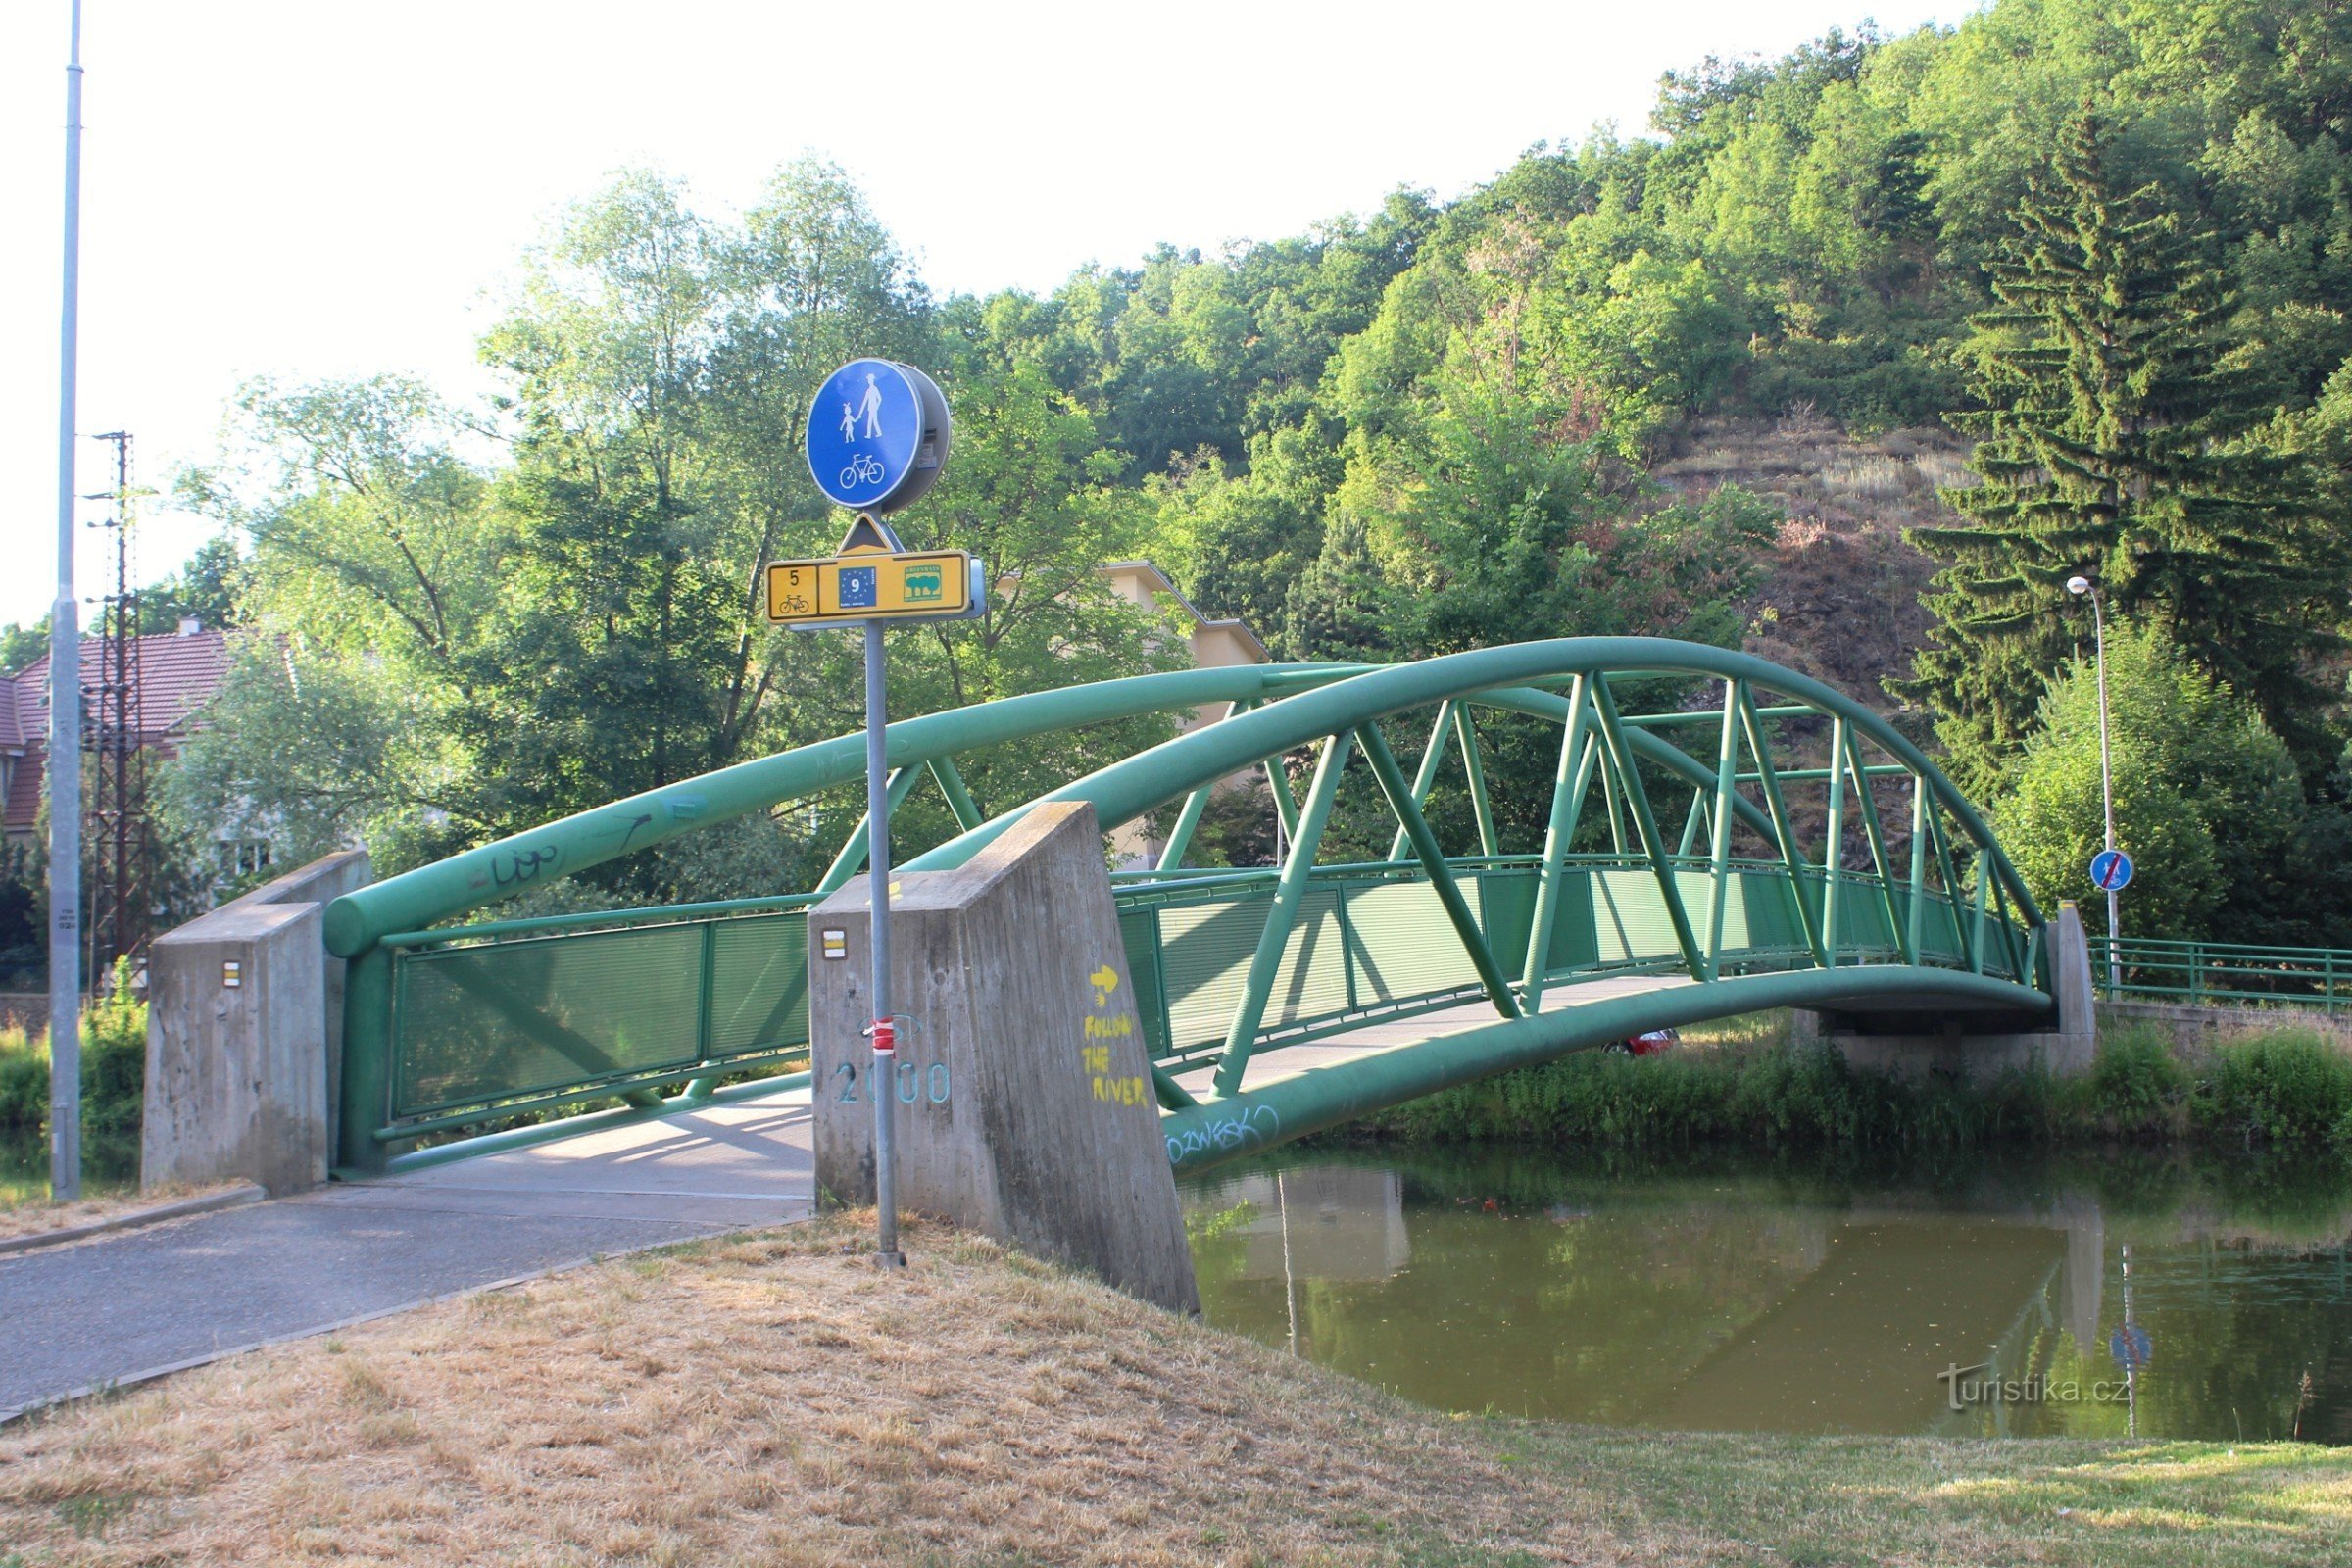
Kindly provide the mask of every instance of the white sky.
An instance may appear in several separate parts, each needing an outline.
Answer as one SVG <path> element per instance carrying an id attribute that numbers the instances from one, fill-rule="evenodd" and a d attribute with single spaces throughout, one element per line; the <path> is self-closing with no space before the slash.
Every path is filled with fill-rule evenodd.
<path id="1" fill-rule="evenodd" d="M 1205 247 L 1296 233 L 1317 218 L 1371 210 L 1399 183 L 1456 196 L 1540 140 L 1573 141 L 1600 121 L 1642 133 L 1657 74 L 1710 53 L 1777 52 L 1871 13 L 1891 31 L 1965 14 L 1966 0 L 1676 0 L 1635 5 L 1508 0 L 1450 7 L 1205 0 L 1181 5 L 1037 3 L 760 4 L 740 0 L 416 0 L 363 6 L 341 0 L 87 0 L 79 429 L 133 431 L 140 481 L 163 489 L 176 466 L 210 456 L 233 388 L 262 372 L 288 381 L 403 370 L 464 398 L 489 385 L 472 357 L 490 290 L 556 211 L 622 165 L 647 164 L 685 177 L 707 210 L 744 205 L 774 166 L 806 149 L 836 159 L 860 183 L 935 290 L 1050 289 L 1081 263 L 1130 264 L 1157 241 Z M 37 617 L 53 596 L 59 253 L 68 0 L 0 0 L 0 622 Z M 141 532 L 142 577 L 170 572 L 209 531 L 201 519 L 154 513 Z M 105 486 L 107 448 L 82 441 L 77 492 Z M 93 533 L 83 532 L 81 594 L 101 592 Z"/>

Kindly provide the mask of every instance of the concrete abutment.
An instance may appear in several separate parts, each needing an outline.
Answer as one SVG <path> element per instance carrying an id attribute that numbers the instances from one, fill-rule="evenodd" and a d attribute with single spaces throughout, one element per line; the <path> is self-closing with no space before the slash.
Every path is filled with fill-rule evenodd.
<path id="1" fill-rule="evenodd" d="M 808 950 L 816 1175 L 820 1196 L 853 1206 L 874 1199 L 872 1092 L 895 1096 L 898 1199 L 906 1210 L 935 1214 L 1028 1251 L 1087 1268 L 1112 1285 L 1176 1311 L 1198 1312 L 1199 1297 L 1096 817 L 1086 803 L 1041 803 L 959 869 L 901 874 L 892 891 L 893 1007 L 901 1019 L 893 1083 L 877 1085 L 865 1031 L 870 1021 L 870 907 L 863 878 L 810 910 Z"/>
<path id="2" fill-rule="evenodd" d="M 331 854 L 154 940 L 149 956 L 149 1017 L 141 1156 L 141 1187 L 201 1185 L 243 1178 L 278 1197 L 323 1183 L 333 1143 L 345 963 L 327 953 L 320 934 L 324 905 L 370 880 L 368 856 L 357 850 Z"/>
<path id="3" fill-rule="evenodd" d="M 1795 1036 L 1826 1041 L 1853 1067 L 1904 1078 L 1940 1078 L 1983 1086 L 2014 1071 L 2044 1071 L 2058 1077 L 2078 1077 L 2091 1071 L 2096 1052 L 2095 1008 L 2087 942 L 2077 906 L 2064 902 L 2049 928 L 2054 1016 L 2042 1019 L 1981 1018 L 1945 1013 L 1925 1026 L 1917 1015 L 1797 1011 L 1794 1022 Z"/>

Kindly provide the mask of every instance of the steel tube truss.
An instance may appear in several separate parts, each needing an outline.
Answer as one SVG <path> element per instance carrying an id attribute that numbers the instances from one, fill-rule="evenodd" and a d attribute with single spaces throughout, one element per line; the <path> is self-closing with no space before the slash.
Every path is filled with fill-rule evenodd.
<path id="1" fill-rule="evenodd" d="M 1978 812 L 1927 758 L 1869 709 L 1817 682 L 1737 652 L 1654 639 L 1609 638 L 1526 643 L 1395 666 L 1261 666 L 1139 677 L 937 713 L 891 726 L 892 800 L 929 778 L 953 810 L 957 836 L 902 867 L 908 873 L 957 866 L 1028 810 L 1028 803 L 986 817 L 956 760 L 1115 719 L 1225 702 L 1228 714 L 1042 796 L 1091 803 L 1105 834 L 1146 818 L 1173 823 L 1153 867 L 1115 879 L 1172 1145 L 1187 1165 L 1252 1148 L 1209 1130 L 1259 1114 L 1281 1135 L 1648 1026 L 1758 1007 L 1906 999 L 2026 1014 L 2047 1009 L 2040 912 Z M 415 1053 L 462 1047 L 414 1037 L 419 999 L 474 1003 L 511 984 L 490 1008 L 533 1096 L 591 1096 L 693 1074 L 700 1093 L 727 1050 L 781 1051 L 782 989 L 734 935 L 749 910 L 655 910 L 433 929 L 433 922 L 664 838 L 853 781 L 862 762 L 861 737 L 848 736 L 634 797 L 348 895 L 328 910 L 327 942 L 351 966 L 343 1077 L 345 1164 L 376 1163 L 407 1133 L 394 1102 L 417 1106 Z M 653 952 L 683 921 L 702 931 L 700 1040 L 663 1043 L 651 1023 L 614 1039 L 601 1014 L 520 1023 L 517 1006 L 560 1006 L 551 943 L 635 932 L 612 952 Z M 1496 1015 L 1486 1028 L 1246 1089 L 1252 1060 L 1297 1040 L 1480 998 Z M 1183 867 L 1219 781 L 1262 766 L 1273 785 L 1285 850 L 1278 867 L 1234 871 Z M 1480 731 L 1535 722 L 1558 728 L 1540 843 L 1510 844 Z M 1334 867 L 1324 850 L 1343 799 L 1376 800 L 1394 825 L 1386 861 Z M 1577 994 L 1587 974 L 1665 973 L 1674 986 L 1598 1004 Z M 1467 842 L 1446 844 L 1428 804 L 1450 767 L 1467 800 Z M 760 1017 L 735 1026 L 720 992 L 740 973 L 762 999 Z M 811 897 L 847 882 L 864 859 L 861 824 Z M 1878 797 L 1908 787 L 1903 839 L 1890 836 Z M 1292 795 L 1284 759 L 1316 756 L 1303 802 Z M 1387 730 L 1401 720 L 1422 743 L 1409 774 Z M 564 1089 L 572 1062 L 604 1068 Z M 436 974 L 464 984 L 419 992 Z"/>

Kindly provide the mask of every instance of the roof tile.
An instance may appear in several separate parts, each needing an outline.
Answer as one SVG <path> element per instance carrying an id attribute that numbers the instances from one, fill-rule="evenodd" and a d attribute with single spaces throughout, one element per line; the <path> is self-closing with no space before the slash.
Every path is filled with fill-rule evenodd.
<path id="1" fill-rule="evenodd" d="M 227 635 L 217 629 L 185 634 L 162 634 L 137 638 L 131 647 L 138 663 L 141 702 L 140 730 L 151 746 L 184 731 L 191 716 L 218 692 L 229 666 L 232 652 Z M 43 784 L 49 717 L 47 699 L 49 660 L 45 654 L 0 688 L 0 746 L 23 746 L 25 755 L 16 767 L 0 816 L 9 832 L 27 832 L 35 825 Z M 85 703 L 94 709 L 103 672 L 111 665 L 111 645 L 104 639 L 90 636 L 80 644 Z M 13 721 L 16 742 L 8 741 Z"/>

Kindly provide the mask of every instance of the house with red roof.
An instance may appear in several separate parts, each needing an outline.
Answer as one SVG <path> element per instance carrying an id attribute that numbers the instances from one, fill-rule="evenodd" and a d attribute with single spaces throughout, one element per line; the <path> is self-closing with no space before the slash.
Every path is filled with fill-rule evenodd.
<path id="1" fill-rule="evenodd" d="M 176 632 L 139 637 L 132 644 L 140 691 L 140 744 L 165 757 L 173 756 L 226 677 L 232 654 L 227 636 L 189 619 Z M 0 828 L 11 842 L 29 840 L 35 831 L 46 781 L 46 752 L 50 725 L 49 660 L 45 655 L 15 676 L 0 676 Z M 94 721 L 96 698 L 113 651 L 103 639 L 89 636 L 80 643 L 86 726 Z"/>

